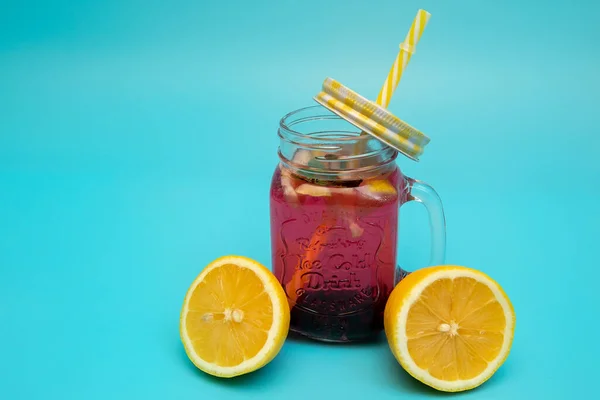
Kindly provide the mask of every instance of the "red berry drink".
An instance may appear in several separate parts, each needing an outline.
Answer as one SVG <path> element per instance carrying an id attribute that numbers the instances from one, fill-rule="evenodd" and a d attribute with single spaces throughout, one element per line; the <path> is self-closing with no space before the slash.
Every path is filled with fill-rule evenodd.
<path id="1" fill-rule="evenodd" d="M 396 256 L 398 209 L 404 200 L 406 183 L 399 169 L 392 163 L 365 179 L 333 179 L 307 178 L 289 169 L 282 162 L 274 173 L 270 195 L 273 272 L 284 287 L 291 309 L 291 330 L 312 338 L 326 341 L 343 342 L 368 339 L 381 330 L 384 307 L 397 279 Z"/>

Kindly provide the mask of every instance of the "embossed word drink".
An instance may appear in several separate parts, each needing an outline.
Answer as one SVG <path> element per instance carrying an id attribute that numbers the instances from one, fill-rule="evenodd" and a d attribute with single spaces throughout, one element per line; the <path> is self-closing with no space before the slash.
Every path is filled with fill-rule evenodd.
<path id="1" fill-rule="evenodd" d="M 414 200 L 424 203 L 429 211 L 433 242 L 431 265 L 443 262 L 445 239 L 444 216 L 439 198 L 430 186 L 404 176 L 395 162 L 398 152 L 374 137 L 366 135 L 345 120 L 320 105 L 298 110 L 287 115 L 281 120 L 279 130 L 280 143 L 279 150 L 280 162 L 273 175 L 270 196 L 272 252 L 273 272 L 284 288 L 291 310 L 290 330 L 314 339 L 337 342 L 343 342 L 368 339 L 382 329 L 384 307 L 391 291 L 405 273 L 396 266 L 399 208 L 408 201 Z"/>

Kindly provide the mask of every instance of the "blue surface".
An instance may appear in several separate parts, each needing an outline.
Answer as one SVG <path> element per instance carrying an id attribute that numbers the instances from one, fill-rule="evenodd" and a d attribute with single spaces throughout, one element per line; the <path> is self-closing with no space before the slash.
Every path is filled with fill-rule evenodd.
<path id="1" fill-rule="evenodd" d="M 402 170 L 435 186 L 444 200 L 448 223 L 448 262 L 479 268 L 499 280 L 514 303 L 518 319 L 513 350 L 507 362 L 486 385 L 461 397 L 489 399 L 583 398 L 598 383 L 598 257 L 600 182 L 600 51 L 599 1 L 378 1 L 375 7 L 362 1 L 116 1 L 2 1 L 0 9 L 0 399 L 190 399 L 425 398 L 439 395 L 406 375 L 394 361 L 385 342 L 352 346 L 334 346 L 288 340 L 279 356 L 260 372 L 232 381 L 215 380 L 197 371 L 187 360 L 178 337 L 178 314 L 187 287 L 207 262 L 229 253 L 247 255 L 270 265 L 267 191 L 276 159 L 278 119 L 287 112 L 308 105 L 327 75 L 374 99 L 418 7 L 426 8 L 433 16 L 389 109 L 433 138 L 420 164 L 401 159 Z M 403 264 L 413 269 L 423 265 L 429 248 L 425 210 L 411 204 L 402 209 L 401 248 Z"/>

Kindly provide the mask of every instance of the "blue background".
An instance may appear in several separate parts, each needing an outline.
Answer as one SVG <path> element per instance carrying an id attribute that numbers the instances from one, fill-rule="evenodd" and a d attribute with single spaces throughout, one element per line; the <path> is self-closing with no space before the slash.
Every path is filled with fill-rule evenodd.
<path id="1" fill-rule="evenodd" d="M 599 307 L 597 249 L 600 236 L 600 131 L 600 3 L 596 1 L 332 1 L 318 0 L 246 1 L 153 1 L 149 0 L 63 1 L 0 1 L 0 399 L 189 399 L 424 398 L 442 395 L 411 379 L 395 362 L 384 341 L 352 346 L 334 346 L 288 340 L 278 357 L 262 371 L 229 382 L 203 375 L 187 360 L 178 337 L 179 310 L 187 287 L 208 262 L 227 253 L 243 254 L 270 265 L 268 189 L 276 158 L 278 120 L 285 113 L 310 104 L 327 75 L 374 99 L 418 8 L 432 12 L 432 17 L 389 109 L 433 138 L 421 162 L 398 160 L 404 172 L 433 184 L 443 198 L 448 222 L 448 262 L 482 269 L 501 283 L 513 301 L 518 319 L 512 352 L 507 362 L 487 384 L 461 397 L 487 399 L 582 398 L 597 385 Z M 400 249 L 402 264 L 413 270 L 425 264 L 429 243 L 426 213 L 419 205 L 403 206 Z"/>

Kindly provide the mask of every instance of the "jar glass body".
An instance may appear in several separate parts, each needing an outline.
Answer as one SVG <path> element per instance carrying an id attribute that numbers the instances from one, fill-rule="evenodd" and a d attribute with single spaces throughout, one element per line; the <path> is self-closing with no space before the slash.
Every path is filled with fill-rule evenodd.
<path id="1" fill-rule="evenodd" d="M 343 342 L 368 339 L 383 328 L 383 313 L 387 299 L 402 273 L 396 266 L 398 221 L 399 206 L 407 200 L 407 181 L 395 162 L 396 152 L 370 136 L 362 135 L 348 123 L 321 107 L 309 107 L 289 114 L 282 119 L 279 131 L 280 141 L 279 153 L 281 161 L 273 174 L 270 196 L 272 254 L 273 271 L 285 290 L 291 309 L 291 330 L 314 339 L 338 342 Z"/>

